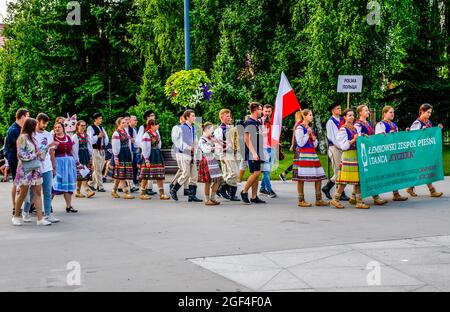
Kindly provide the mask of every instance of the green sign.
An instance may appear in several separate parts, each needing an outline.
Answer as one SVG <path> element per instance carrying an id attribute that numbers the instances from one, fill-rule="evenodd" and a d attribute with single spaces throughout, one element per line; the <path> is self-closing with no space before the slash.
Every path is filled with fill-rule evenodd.
<path id="1" fill-rule="evenodd" d="M 363 198 L 395 190 L 399 190 L 414 186 L 427 184 L 435 181 L 444 180 L 442 148 L 442 129 L 438 127 L 420 130 L 385 134 L 380 134 L 367 137 L 359 137 L 357 140 L 357 145 L 360 181 L 361 181 L 361 192 Z"/>

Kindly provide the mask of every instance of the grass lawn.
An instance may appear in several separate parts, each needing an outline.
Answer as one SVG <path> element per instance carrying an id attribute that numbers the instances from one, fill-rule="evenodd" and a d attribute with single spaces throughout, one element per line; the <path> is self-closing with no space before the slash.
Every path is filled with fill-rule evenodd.
<path id="1" fill-rule="evenodd" d="M 280 180 L 279 175 L 282 172 L 292 164 L 293 160 L 293 152 L 285 151 L 286 157 L 284 160 L 279 162 L 278 168 L 271 173 L 271 181 Z M 444 146 L 443 150 L 444 172 L 445 176 L 450 176 L 450 146 Z M 329 175 L 327 168 L 327 155 L 319 155 L 323 169 L 324 167 L 325 173 Z M 247 169 L 244 178 L 246 180 L 249 174 Z M 290 179 L 292 178 L 292 172 L 288 174 L 287 178 Z M 330 165 L 330 171 L 332 171 L 331 164 Z"/>

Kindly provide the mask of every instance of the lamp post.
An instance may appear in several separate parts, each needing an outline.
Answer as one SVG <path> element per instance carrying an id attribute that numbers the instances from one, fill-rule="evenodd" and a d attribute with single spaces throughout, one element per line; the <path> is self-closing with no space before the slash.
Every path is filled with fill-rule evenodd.
<path id="1" fill-rule="evenodd" d="M 185 68 L 186 70 L 190 70 L 190 30 L 189 9 L 189 0 L 184 0 L 184 22 L 185 42 Z"/>

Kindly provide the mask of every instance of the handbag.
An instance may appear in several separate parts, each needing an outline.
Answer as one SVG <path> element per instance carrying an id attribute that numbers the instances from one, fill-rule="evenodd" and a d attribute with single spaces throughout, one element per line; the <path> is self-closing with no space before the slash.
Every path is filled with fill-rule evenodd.
<path id="1" fill-rule="evenodd" d="M 40 169 L 41 163 L 41 162 L 38 158 L 28 161 L 22 161 L 22 166 L 24 170 L 25 173 L 28 173 L 34 170 Z"/>
<path id="2" fill-rule="evenodd" d="M 22 166 L 25 173 L 26 174 L 34 170 L 36 170 L 40 169 L 41 165 L 41 162 L 39 158 L 35 158 L 35 159 L 27 161 L 22 160 Z M 33 145 L 34 145 L 36 152 L 37 150 L 37 148 L 35 143 L 33 140 Z"/>

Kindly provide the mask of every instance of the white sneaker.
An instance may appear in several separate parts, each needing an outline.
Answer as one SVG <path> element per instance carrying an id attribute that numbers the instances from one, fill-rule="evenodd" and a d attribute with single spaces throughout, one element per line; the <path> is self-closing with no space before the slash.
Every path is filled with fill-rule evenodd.
<path id="1" fill-rule="evenodd" d="M 12 217 L 12 224 L 16 226 L 22 226 L 23 224 L 23 222 L 21 218 L 19 217 Z"/>
<path id="2" fill-rule="evenodd" d="M 51 214 L 50 216 L 45 216 L 44 218 L 48 221 L 52 223 L 56 223 L 60 222 L 60 220 L 53 216 L 55 215 Z"/>
<path id="3" fill-rule="evenodd" d="M 47 226 L 52 224 L 49 220 L 48 222 L 45 218 L 41 218 L 43 219 L 37 221 L 37 225 L 40 226 Z"/>
<path id="4" fill-rule="evenodd" d="M 22 214 L 22 218 L 23 222 L 27 222 L 26 223 L 33 221 L 31 219 L 30 213 L 24 212 Z"/>

